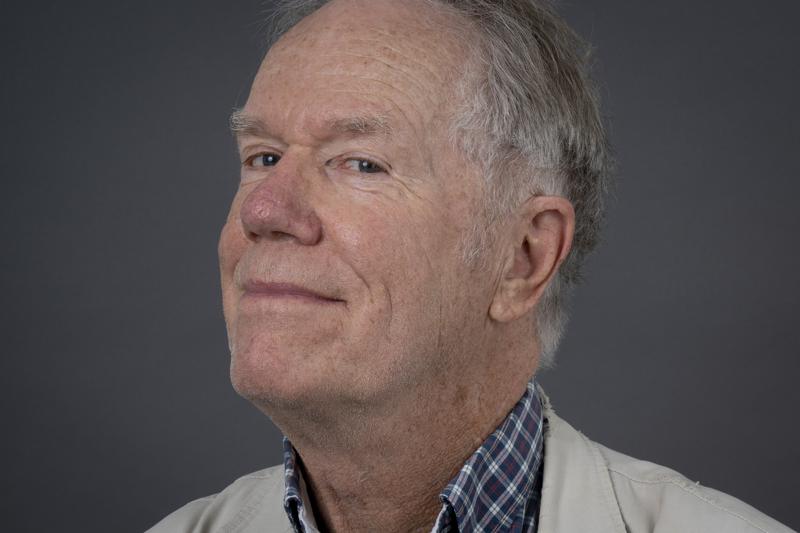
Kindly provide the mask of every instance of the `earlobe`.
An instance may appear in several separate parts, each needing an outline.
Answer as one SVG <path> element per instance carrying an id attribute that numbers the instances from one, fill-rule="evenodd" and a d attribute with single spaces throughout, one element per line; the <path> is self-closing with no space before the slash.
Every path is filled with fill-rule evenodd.
<path id="1" fill-rule="evenodd" d="M 510 225 L 511 237 L 510 259 L 506 261 L 501 280 L 489 310 L 489 314 L 492 319 L 499 322 L 510 322 L 525 315 L 534 308 L 544 290 L 569 252 L 574 231 L 574 210 L 570 202 L 563 197 L 531 197 L 520 209 L 517 216 L 517 223 Z"/>

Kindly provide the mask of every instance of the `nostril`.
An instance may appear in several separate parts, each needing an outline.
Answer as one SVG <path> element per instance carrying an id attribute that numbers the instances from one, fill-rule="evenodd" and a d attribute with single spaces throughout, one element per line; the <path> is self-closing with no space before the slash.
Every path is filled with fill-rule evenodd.
<path id="1" fill-rule="evenodd" d="M 290 233 L 285 232 L 281 231 L 272 231 L 271 233 L 271 237 L 275 240 L 286 240 L 295 239 L 296 237 Z"/>
<path id="2" fill-rule="evenodd" d="M 246 229 L 245 228 L 244 232 L 247 239 L 251 241 L 256 242 L 265 235 L 271 240 L 279 241 L 295 239 L 296 237 L 292 234 L 287 232 L 274 230 L 266 232 L 259 232 Z"/>
<path id="3" fill-rule="evenodd" d="M 244 232 L 247 239 L 253 241 L 257 241 L 259 236 L 256 232 L 245 229 Z"/>

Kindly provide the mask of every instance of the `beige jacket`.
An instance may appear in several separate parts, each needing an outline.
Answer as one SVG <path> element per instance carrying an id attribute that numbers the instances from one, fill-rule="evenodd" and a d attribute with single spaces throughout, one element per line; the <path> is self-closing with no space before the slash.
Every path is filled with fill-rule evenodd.
<path id="1" fill-rule="evenodd" d="M 546 397 L 542 394 L 548 427 L 545 438 L 544 474 L 538 533 L 783 533 L 791 530 L 735 498 L 698 484 L 669 469 L 617 453 L 591 441 L 555 414 Z M 283 508 L 284 479 L 282 466 L 276 466 L 240 478 L 217 495 L 196 500 L 179 509 L 150 529 L 147 533 L 187 532 L 196 533 L 290 533 L 292 529 Z"/>

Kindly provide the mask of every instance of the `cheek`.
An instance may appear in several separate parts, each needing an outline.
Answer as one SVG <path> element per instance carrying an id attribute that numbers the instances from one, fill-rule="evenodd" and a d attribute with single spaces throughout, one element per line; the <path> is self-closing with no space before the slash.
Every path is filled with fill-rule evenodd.
<path id="1" fill-rule="evenodd" d="M 245 195 L 241 188 L 237 193 L 233 200 L 225 222 L 221 231 L 218 244 L 218 255 L 223 284 L 232 274 L 233 270 L 241 257 L 247 244 L 247 241 L 242 228 L 240 217 L 240 209 Z"/>
<path id="2" fill-rule="evenodd" d="M 227 219 L 220 233 L 218 245 L 218 253 L 223 304 L 223 310 L 228 323 L 234 317 L 233 310 L 235 303 L 235 297 L 234 272 L 247 246 L 247 240 L 243 232 L 238 212 L 238 203 L 235 199 Z"/>
<path id="3" fill-rule="evenodd" d="M 352 268 L 365 282 L 370 294 L 373 317 L 384 312 L 389 315 L 392 328 L 400 327 L 438 302 L 443 273 L 447 270 L 451 260 L 454 239 L 436 216 L 420 208 L 417 213 L 399 209 L 395 206 L 379 204 L 356 214 L 351 211 L 349 218 L 339 217 L 335 230 L 339 237 L 339 243 L 346 248 L 341 255 L 348 258 Z"/>
<path id="4" fill-rule="evenodd" d="M 222 228 L 219 239 L 218 250 L 220 269 L 223 284 L 229 281 L 238 262 L 246 246 L 246 241 L 241 226 L 237 221 L 229 219 Z"/>

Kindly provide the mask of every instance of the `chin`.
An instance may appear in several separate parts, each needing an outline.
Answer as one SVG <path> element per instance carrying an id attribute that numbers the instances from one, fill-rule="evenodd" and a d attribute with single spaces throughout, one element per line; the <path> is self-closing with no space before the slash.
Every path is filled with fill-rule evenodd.
<path id="1" fill-rule="evenodd" d="M 233 388 L 242 397 L 251 401 L 278 400 L 282 398 L 290 399 L 297 394 L 300 387 L 297 374 L 297 358 L 281 350 L 267 349 L 259 349 L 251 346 L 245 349 L 232 349 L 230 372 L 230 377 Z"/>
<path id="2" fill-rule="evenodd" d="M 246 399 L 268 414 L 276 409 L 295 409 L 312 405 L 328 403 L 337 392 L 330 388 L 336 382 L 334 369 L 325 367 L 325 362 L 330 360 L 327 353 L 319 350 L 305 349 L 301 346 L 294 346 L 290 349 L 277 349 L 274 345 L 269 347 L 259 347 L 252 344 L 244 349 L 234 349 L 231 356 L 230 375 L 231 383 L 237 394 Z"/>
<path id="3" fill-rule="evenodd" d="M 283 353 L 279 356 L 265 356 L 264 352 L 256 353 L 238 353 L 231 361 L 230 374 L 232 386 L 241 397 L 249 401 L 277 423 L 289 416 L 298 416 L 323 419 L 346 410 L 380 403 L 389 386 L 379 380 L 367 379 L 369 372 L 362 371 L 361 375 L 355 375 L 345 372 L 340 365 L 328 365 L 332 357 L 327 353 L 316 352 L 313 358 L 299 354 Z"/>
<path id="4" fill-rule="evenodd" d="M 295 402 L 324 385 L 336 371 L 339 341 L 342 332 L 328 320 L 314 319 L 289 313 L 265 316 L 252 313 L 240 315 L 229 327 L 229 343 L 231 355 L 230 376 L 233 387 L 239 395 L 254 402 L 268 400 L 272 403 L 282 401 Z"/>

